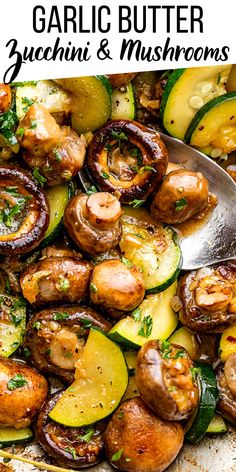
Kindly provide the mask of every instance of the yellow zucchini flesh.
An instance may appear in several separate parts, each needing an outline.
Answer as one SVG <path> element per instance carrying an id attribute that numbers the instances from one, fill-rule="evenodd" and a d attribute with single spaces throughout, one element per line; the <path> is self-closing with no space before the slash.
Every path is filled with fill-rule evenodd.
<path id="1" fill-rule="evenodd" d="M 175 295 L 177 287 L 177 282 L 174 282 L 171 286 L 164 291 L 155 295 L 148 295 L 147 297 L 131 315 L 122 319 L 115 324 L 109 333 L 109 337 L 123 346 L 127 348 L 136 349 L 143 345 L 147 340 L 156 339 L 162 340 L 167 339 L 176 328 L 178 323 L 177 316 L 171 308 L 171 298 Z"/>
<path id="2" fill-rule="evenodd" d="M 231 326 L 224 331 L 221 336 L 219 349 L 220 357 L 223 362 L 225 362 L 230 354 L 235 353 L 236 353 L 236 324 Z"/>
<path id="3" fill-rule="evenodd" d="M 193 360 L 197 359 L 198 349 L 198 345 L 196 337 L 196 335 L 188 329 L 184 327 L 181 327 L 172 334 L 168 340 L 171 343 L 177 344 L 185 348 L 188 352 L 192 360 Z"/>
<path id="4" fill-rule="evenodd" d="M 115 410 L 124 394 L 128 384 L 128 373 L 126 363 L 122 352 L 119 347 L 98 330 L 91 329 L 81 358 L 78 363 L 75 373 L 75 380 L 69 388 L 65 391 L 49 414 L 50 418 L 55 421 L 64 425 L 72 427 L 79 427 L 92 424 L 108 416 Z"/>
<path id="5" fill-rule="evenodd" d="M 207 67 L 197 67 L 185 69 L 178 69 L 172 72 L 166 85 L 162 98 L 160 111 L 164 126 L 170 135 L 183 140 L 189 125 L 199 109 L 206 103 L 212 99 L 226 92 L 225 85 L 231 69 L 231 65 L 218 65 Z"/>

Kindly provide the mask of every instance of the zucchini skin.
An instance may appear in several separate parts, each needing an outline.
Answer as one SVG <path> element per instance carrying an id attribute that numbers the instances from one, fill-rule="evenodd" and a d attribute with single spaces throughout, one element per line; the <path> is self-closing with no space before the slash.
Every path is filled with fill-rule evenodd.
<path id="1" fill-rule="evenodd" d="M 198 443 L 202 439 L 205 434 L 210 423 L 214 415 L 218 398 L 218 393 L 216 379 L 215 374 L 211 366 L 203 363 L 198 362 L 194 365 L 200 369 L 199 381 L 200 381 L 201 394 L 197 413 L 193 423 L 190 429 L 185 436 L 188 441 L 193 444 Z"/>
<path id="2" fill-rule="evenodd" d="M 172 72 L 166 84 L 162 97 L 160 108 L 160 117 L 163 121 L 164 117 L 164 114 L 166 106 L 168 101 L 169 95 L 172 89 L 181 75 L 185 72 L 186 68 L 179 68 L 181 69 L 177 69 Z"/>
<path id="3" fill-rule="evenodd" d="M 19 429 L 18 430 L 13 427 L 8 427 L 6 428 L 0 428 L 0 441 L 1 447 L 8 447 L 10 446 L 19 444 L 29 442 L 32 440 L 34 435 L 31 429 L 27 427 Z M 5 433 L 5 437 L 4 439 L 4 435 Z M 12 439 L 11 437 L 12 434 Z"/>
<path id="4" fill-rule="evenodd" d="M 226 100 L 236 100 L 236 92 L 229 92 L 231 93 L 224 94 L 218 97 L 216 97 L 211 100 L 204 105 L 196 114 L 189 126 L 184 137 L 184 142 L 187 144 L 191 142 L 191 139 L 192 135 L 200 122 L 205 115 L 214 107 L 218 105 Z"/>

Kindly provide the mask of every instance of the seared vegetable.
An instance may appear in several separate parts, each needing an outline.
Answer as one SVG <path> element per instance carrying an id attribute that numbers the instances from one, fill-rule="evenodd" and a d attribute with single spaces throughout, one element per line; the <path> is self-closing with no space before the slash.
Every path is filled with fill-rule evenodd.
<path id="1" fill-rule="evenodd" d="M 212 267 L 199 269 L 198 271 L 193 271 L 188 273 L 181 278 L 179 286 L 179 295 L 182 303 L 182 307 L 180 311 L 180 321 L 186 326 L 194 331 L 210 333 L 219 333 L 236 321 L 236 306 L 233 286 L 234 288 L 236 277 L 236 267 L 235 263 L 227 262 Z"/>
<path id="2" fill-rule="evenodd" d="M 232 92 L 215 98 L 212 100 L 199 110 L 195 117 L 191 122 L 184 138 L 185 142 L 190 143 L 191 145 L 201 149 L 209 146 L 218 150 L 218 156 L 230 153 L 236 149 L 236 141 L 235 137 L 236 123 L 236 116 L 235 112 L 236 104 L 236 92 Z M 216 157 L 212 150 L 211 152 L 212 157 Z"/>
<path id="3" fill-rule="evenodd" d="M 152 202 L 151 211 L 156 218 L 158 220 L 164 223 L 174 224 L 175 223 L 181 223 L 188 220 L 196 215 L 206 208 L 208 201 L 208 182 L 204 176 L 199 172 L 194 172 L 180 169 L 170 172 L 165 178 L 156 194 Z"/>
<path id="4" fill-rule="evenodd" d="M 164 291 L 156 295 L 150 295 L 141 303 L 139 307 L 128 316 L 122 319 L 115 324 L 109 333 L 109 337 L 123 346 L 133 349 L 136 349 L 144 344 L 147 340 L 154 339 L 159 339 L 163 340 L 169 337 L 170 335 L 175 329 L 178 323 L 177 317 L 171 306 L 171 299 L 176 294 L 177 284 L 176 282 Z"/>
<path id="5" fill-rule="evenodd" d="M 107 77 L 113 89 L 116 89 L 125 86 L 130 83 L 130 81 L 134 79 L 137 74 L 138 73 L 124 73 L 122 74 L 108 74 Z"/>
<path id="6" fill-rule="evenodd" d="M 58 85 L 54 82 L 50 80 L 41 80 L 43 81 L 38 81 L 32 84 L 26 82 L 17 87 L 16 88 L 16 95 L 15 99 L 16 103 L 16 112 L 19 120 L 23 118 L 27 112 L 29 108 L 33 103 L 37 103 L 42 105 L 51 113 L 59 113 L 63 112 L 67 113 L 70 111 L 71 103 L 71 98 L 69 94 Z"/>
<path id="7" fill-rule="evenodd" d="M 133 120 L 135 117 L 135 108 L 134 97 L 132 85 L 130 82 L 128 84 L 115 89 L 112 94 L 112 108 L 111 119 L 116 120 Z"/>
<path id="8" fill-rule="evenodd" d="M 44 449 L 60 466 L 71 467 L 74 469 L 88 467 L 97 464 L 101 459 L 103 447 L 103 440 L 102 435 L 104 428 L 105 430 L 106 422 L 102 421 L 88 427 L 74 428 L 65 427 L 51 420 L 48 415 L 64 392 L 62 391 L 54 393 L 44 405 L 39 414 L 36 425 L 36 432 L 38 441 Z"/>
<path id="9" fill-rule="evenodd" d="M 41 186 L 48 185 L 55 185 L 66 182 L 76 175 L 81 168 L 84 162 L 86 145 L 85 140 L 79 137 L 76 132 L 69 127 L 65 126 L 59 127 L 52 115 L 41 105 L 35 104 L 31 105 L 25 116 L 19 123 L 18 129 L 19 141 L 24 150 L 23 157 L 28 166 L 33 170 L 33 175 L 39 182 Z"/>
<path id="10" fill-rule="evenodd" d="M 14 252 L 14 254 L 20 254 L 28 252 L 38 246 L 43 239 L 48 226 L 49 218 L 49 208 L 45 196 L 39 189 L 28 173 L 18 167 L 12 166 L 1 166 L 0 171 L 0 253 L 7 254 Z"/>
<path id="11" fill-rule="evenodd" d="M 213 417 L 215 412 L 218 395 L 217 387 L 216 382 L 216 378 L 213 369 L 208 365 L 197 363 L 197 368 L 192 370 L 192 374 L 195 379 L 199 374 L 200 392 L 201 390 L 198 408 L 196 415 L 194 412 L 194 419 L 189 430 L 187 432 L 185 436 L 188 441 L 194 444 L 199 442 L 203 437 L 207 431 L 209 425 Z"/>
<path id="12" fill-rule="evenodd" d="M 182 140 L 191 121 L 199 109 L 206 103 L 213 98 L 225 93 L 225 84 L 232 65 L 218 65 L 209 67 L 197 67 L 185 69 L 177 69 L 172 72 L 167 81 L 162 98 L 160 112 L 164 127 L 173 136 Z"/>
<path id="13" fill-rule="evenodd" d="M 197 382 L 192 375 L 193 364 L 187 352 L 183 347 L 173 344 L 171 344 L 167 341 L 160 341 L 152 340 L 143 345 L 138 354 L 137 360 L 136 379 L 138 390 L 144 402 L 160 417 L 167 420 L 180 420 L 188 418 L 197 406 L 199 394 Z"/>
<path id="14" fill-rule="evenodd" d="M 231 92 L 236 91 L 236 64 L 233 64 L 230 73 L 227 80 L 226 86 L 227 92 Z"/>
<path id="15" fill-rule="evenodd" d="M 185 348 L 189 354 L 192 360 L 196 360 L 198 355 L 199 348 L 199 344 L 197 338 L 197 337 L 193 332 L 188 329 L 184 327 L 181 327 L 171 335 L 168 339 L 168 341 L 172 344 L 176 344 Z"/>
<path id="16" fill-rule="evenodd" d="M 141 271 L 136 267 L 128 264 L 126 260 L 117 260 L 106 260 L 96 265 L 95 265 L 90 284 L 90 296 L 92 301 L 95 305 L 99 305 L 108 310 L 111 316 L 118 317 L 122 315 L 122 311 L 130 311 L 135 309 L 140 304 L 144 297 L 145 291 L 144 281 Z"/>
<path id="17" fill-rule="evenodd" d="M 0 386 L 0 394 L 1 398 L 0 407 L 0 424 L 6 426 L 13 426 L 17 429 L 28 426 L 39 411 L 46 398 L 48 389 L 46 379 L 33 369 L 23 364 L 2 357 L 0 360 L 0 369 L 1 373 Z"/>
<path id="18" fill-rule="evenodd" d="M 23 299 L 9 295 L 1 294 L 0 297 L 0 337 L 1 341 L 0 348 L 0 355 L 5 357 L 9 357 L 21 345 L 25 331 L 26 323 L 26 312 L 25 303 Z"/>
<path id="19" fill-rule="evenodd" d="M 184 436 L 182 426 L 177 422 L 168 422 L 157 417 L 143 402 L 140 398 L 133 398 L 122 403 L 115 412 L 106 429 L 104 436 L 106 454 L 109 461 L 114 467 L 126 472 L 162 472 L 171 464 L 179 452 L 183 444 Z"/>
<path id="20" fill-rule="evenodd" d="M 18 444 L 24 443 L 30 441 L 33 437 L 33 433 L 31 429 L 27 427 L 19 429 L 15 429 L 14 427 L 0 427 L 0 441 L 1 447 L 7 447 Z"/>
<path id="21" fill-rule="evenodd" d="M 74 242 L 84 251 L 94 255 L 108 251 L 117 245 L 121 236 L 121 225 L 120 221 L 121 213 L 121 209 L 120 204 L 117 198 L 107 192 L 97 192 L 90 196 L 82 194 L 71 199 L 66 208 L 64 218 L 64 223 L 67 230 Z"/>
<path id="22" fill-rule="evenodd" d="M 230 354 L 232 353 L 236 353 L 236 323 L 225 330 L 222 334 L 220 342 L 220 347 L 219 351 L 220 357 L 223 362 L 225 362 Z"/>
<path id="23" fill-rule="evenodd" d="M 17 116 L 13 109 L 9 109 L 11 110 L 6 111 L 0 115 L 0 147 L 2 147 L 1 156 L 2 159 L 7 159 L 11 157 L 15 154 L 19 152 L 20 147 L 18 142 L 16 133 L 16 129 L 18 122 Z M 1 94 L 1 87 L 0 92 Z M 0 98 L 1 100 L 1 95 Z"/>
<path id="24" fill-rule="evenodd" d="M 148 293 L 157 293 L 164 290 L 174 282 L 178 276 L 181 268 L 182 258 L 181 252 L 174 231 L 168 226 L 164 227 L 149 217 L 146 221 L 146 213 L 141 210 L 133 216 L 124 216 L 122 220 L 122 236 L 119 245 L 122 253 L 129 262 L 138 266 L 142 271 L 143 277 L 145 281 L 145 288 Z"/>
<path id="25" fill-rule="evenodd" d="M 226 433 L 228 430 L 227 425 L 221 415 L 215 414 L 212 419 L 207 429 L 206 433 L 209 434 L 219 434 Z"/>
<path id="26" fill-rule="evenodd" d="M 88 339 L 79 364 L 75 373 L 75 381 L 63 394 L 49 414 L 49 416 L 52 420 L 67 426 L 78 427 L 91 424 L 100 420 L 106 417 L 114 411 L 118 405 L 127 387 L 128 381 L 128 374 L 126 364 L 122 353 L 116 344 L 111 341 L 103 334 L 99 330 L 91 329 Z"/>
<path id="27" fill-rule="evenodd" d="M 216 374 L 217 372 L 217 384 L 219 395 L 219 401 L 217 405 L 217 409 L 223 417 L 229 421 L 236 426 L 236 396 L 232 392 L 229 387 L 228 382 L 230 379 L 226 377 L 223 364 L 217 368 Z M 234 382 L 234 388 L 235 386 L 235 380 Z"/>
<path id="28" fill-rule="evenodd" d="M 102 191 L 107 191 L 119 196 L 120 202 L 131 202 L 137 199 L 144 200 L 156 190 L 161 180 L 165 174 L 167 166 L 167 151 L 158 133 L 145 127 L 139 123 L 134 121 L 122 120 L 115 120 L 109 122 L 100 128 L 89 145 L 88 150 L 87 161 L 88 169 L 93 181 L 99 186 Z"/>
<path id="29" fill-rule="evenodd" d="M 24 344 L 28 358 L 38 370 L 58 376 L 67 382 L 72 383 L 74 379 L 75 364 L 81 357 L 89 331 L 89 327 L 93 326 L 105 332 L 109 331 L 111 326 L 109 322 L 103 318 L 91 308 L 87 308 L 82 306 L 58 306 L 60 307 L 50 308 L 39 312 L 33 316 L 27 326 L 25 340 Z"/>
<path id="30" fill-rule="evenodd" d="M 108 80 L 105 76 L 95 76 L 91 77 L 81 77 L 66 79 L 60 79 L 55 81 L 73 94 L 72 99 L 71 117 L 72 121 L 72 127 L 79 133 L 85 133 L 89 131 L 93 131 L 97 129 L 105 123 L 109 119 L 111 111 L 111 92 L 112 92 L 110 84 Z"/>
<path id="31" fill-rule="evenodd" d="M 59 234 L 62 224 L 63 217 L 65 210 L 67 204 L 71 196 L 72 190 L 70 184 L 63 184 L 51 187 L 46 189 L 46 194 L 49 206 L 49 223 L 42 245 L 46 246 L 52 242 L 55 237 Z"/>
<path id="32" fill-rule="evenodd" d="M 78 303 L 88 298 L 89 290 L 89 284 L 93 269 L 91 262 L 80 260 L 80 254 L 78 260 L 75 256 L 69 257 L 49 257 L 28 266 L 26 270 L 21 274 L 20 283 L 23 295 L 33 306 L 40 306 L 49 303 L 59 303 L 61 302 Z"/>

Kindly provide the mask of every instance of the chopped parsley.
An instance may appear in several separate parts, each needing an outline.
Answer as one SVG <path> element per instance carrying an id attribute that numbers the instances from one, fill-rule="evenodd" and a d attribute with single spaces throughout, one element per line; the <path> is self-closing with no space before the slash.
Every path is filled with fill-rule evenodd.
<path id="1" fill-rule="evenodd" d="M 128 204 L 130 205 L 134 208 L 139 208 L 141 206 L 145 203 L 145 200 L 141 200 L 135 199 Z"/>
<path id="2" fill-rule="evenodd" d="M 29 349 L 28 348 L 24 348 L 23 351 L 24 356 L 27 357 L 31 356 L 31 353 Z"/>
<path id="3" fill-rule="evenodd" d="M 121 458 L 122 454 L 124 449 L 123 448 L 117 451 L 117 452 L 112 455 L 111 460 L 112 462 L 117 461 Z"/>
<path id="4" fill-rule="evenodd" d="M 90 320 L 83 318 L 81 318 L 80 321 L 83 325 L 84 328 L 90 328 L 92 326 L 92 322 Z"/>
<path id="5" fill-rule="evenodd" d="M 37 322 L 33 323 L 32 327 L 37 330 L 39 330 L 41 326 L 41 325 L 40 321 L 35 321 Z"/>
<path id="6" fill-rule="evenodd" d="M 132 311 L 131 315 L 132 317 L 136 322 L 141 320 L 142 312 L 140 308 L 139 307 L 137 308 L 136 309 Z"/>
<path id="7" fill-rule="evenodd" d="M 101 173 L 102 178 L 105 179 L 109 179 L 110 178 L 108 173 L 104 171 Z"/>
<path id="8" fill-rule="evenodd" d="M 71 447 L 70 449 L 70 447 L 66 447 L 65 449 L 64 447 L 64 451 L 68 452 L 73 458 L 75 461 L 77 458 L 76 452 L 75 448 Z"/>
<path id="9" fill-rule="evenodd" d="M 123 263 L 129 267 L 131 267 L 129 268 L 133 267 L 133 265 L 129 260 L 124 257 L 121 258 L 122 263 Z"/>
<path id="10" fill-rule="evenodd" d="M 156 173 L 156 171 L 152 166 L 146 165 L 144 166 L 140 169 L 140 172 L 141 174 L 147 171 L 153 172 Z"/>
<path id="11" fill-rule="evenodd" d="M 96 293 L 97 292 L 97 288 L 96 285 L 95 285 L 92 283 L 90 283 L 90 289 L 92 293 Z"/>
<path id="12" fill-rule="evenodd" d="M 220 82 L 221 78 L 221 73 L 218 73 L 217 80 L 217 86 Z"/>
<path id="13" fill-rule="evenodd" d="M 176 211 L 180 211 L 188 204 L 185 198 L 181 198 L 181 199 L 176 201 L 175 204 L 175 209 Z"/>
<path id="14" fill-rule="evenodd" d="M 55 312 L 53 315 L 53 320 L 57 321 L 61 320 L 65 320 L 69 318 L 69 314 L 65 312 Z"/>
<path id="15" fill-rule="evenodd" d="M 78 436 L 79 439 L 87 443 L 90 441 L 94 433 L 94 432 L 93 428 L 88 428 L 90 429 L 87 429 L 84 435 L 80 436 Z"/>
<path id="16" fill-rule="evenodd" d="M 98 192 L 97 191 L 97 190 L 95 186 L 93 184 L 87 191 L 86 193 L 89 195 L 91 195 Z"/>
<path id="17" fill-rule="evenodd" d="M 138 335 L 142 336 L 146 338 L 147 338 L 151 335 L 153 326 L 153 320 L 151 316 L 149 315 L 145 316 L 144 317 L 141 324 L 140 328 L 138 331 Z"/>
<path id="18" fill-rule="evenodd" d="M 193 382 L 195 382 L 196 381 L 198 376 L 200 373 L 200 368 L 192 367 L 190 367 L 190 370 Z"/>
<path id="19" fill-rule="evenodd" d="M 53 154 L 54 156 L 56 161 L 59 162 L 63 159 L 62 158 L 60 151 L 60 146 L 57 146 L 57 147 L 53 149 Z"/>
<path id="20" fill-rule="evenodd" d="M 9 111 L 4 113 L 0 115 L 0 129 L 3 130 L 9 130 L 16 126 L 18 122 L 18 119 L 16 114 L 13 110 L 9 110 Z"/>
<path id="21" fill-rule="evenodd" d="M 176 359 L 186 357 L 186 355 L 185 351 L 179 351 L 175 354 L 174 358 Z"/>
<path id="22" fill-rule="evenodd" d="M 23 387 L 29 382 L 20 374 L 16 374 L 15 376 L 8 381 L 7 386 L 8 390 L 12 391 L 19 388 Z"/>
<path id="23" fill-rule="evenodd" d="M 118 415 L 118 418 L 121 419 L 124 417 L 124 412 L 122 411 L 120 411 Z"/>
<path id="24" fill-rule="evenodd" d="M 31 127 L 30 125 L 29 129 L 32 130 L 37 128 L 37 121 L 35 120 L 31 120 Z"/>
<path id="25" fill-rule="evenodd" d="M 62 291 L 66 291 L 70 288 L 70 284 L 69 280 L 65 278 L 62 276 L 60 276 L 59 280 L 56 284 L 56 286 L 57 290 Z"/>
<path id="26" fill-rule="evenodd" d="M 129 140 L 127 135 L 122 131 L 123 132 L 116 132 L 112 130 L 111 133 L 112 137 L 116 139 L 118 141 L 127 141 Z"/>
<path id="27" fill-rule="evenodd" d="M 34 168 L 32 173 L 36 180 L 38 181 L 39 185 L 43 187 L 44 185 L 47 181 L 47 179 L 42 175 L 41 174 L 38 167 L 36 167 Z"/>
<path id="28" fill-rule="evenodd" d="M 22 138 L 23 137 L 25 132 L 25 128 L 23 127 L 19 128 L 16 130 L 16 135 L 21 137 Z"/>
<path id="29" fill-rule="evenodd" d="M 16 315 L 12 313 L 10 315 L 11 320 L 16 328 L 21 322 L 22 320 L 22 318 L 20 315 Z"/>

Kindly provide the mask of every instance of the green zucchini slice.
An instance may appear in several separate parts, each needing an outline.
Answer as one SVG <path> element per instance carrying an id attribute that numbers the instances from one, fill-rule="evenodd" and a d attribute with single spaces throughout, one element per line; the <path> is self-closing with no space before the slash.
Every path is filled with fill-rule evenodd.
<path id="1" fill-rule="evenodd" d="M 29 107 L 34 103 L 38 103 L 44 106 L 51 113 L 63 112 L 67 113 L 70 111 L 71 97 L 62 87 L 51 80 L 45 80 L 32 83 L 25 82 L 25 85 L 23 85 L 16 87 L 16 94 L 15 98 L 16 104 L 16 111 L 18 119 L 22 119 L 27 112 Z"/>
<path id="2" fill-rule="evenodd" d="M 181 251 L 177 241 L 176 234 L 169 226 L 165 226 L 143 225 L 141 221 L 135 220 L 131 222 L 124 217 L 122 224 L 122 237 L 119 244 L 122 253 L 127 260 L 131 263 L 138 266 L 142 271 L 145 283 L 146 292 L 155 294 L 164 290 L 172 284 L 177 278 L 181 269 L 182 259 Z"/>
<path id="3" fill-rule="evenodd" d="M 225 85 L 232 65 L 218 65 L 216 66 L 191 68 L 185 69 L 176 69 L 170 76 L 165 87 L 161 102 L 160 113 L 165 129 L 173 136 L 180 139 L 184 139 L 186 131 L 191 121 L 199 109 L 207 102 L 213 98 L 226 92 Z"/>
<path id="4" fill-rule="evenodd" d="M 212 367 L 206 364 L 196 363 L 199 373 L 200 391 L 201 391 L 199 403 L 197 412 L 193 422 L 190 428 L 187 432 L 185 436 L 189 442 L 194 444 L 199 442 L 203 437 L 207 431 L 208 427 L 210 424 L 215 413 L 216 406 L 218 397 L 218 393 L 217 389 L 216 378 Z"/>
<path id="5" fill-rule="evenodd" d="M 17 444 L 23 443 L 29 441 L 33 438 L 33 433 L 30 428 L 27 427 L 19 429 L 16 429 L 12 427 L 3 427 L 5 428 L 0 428 L 0 443 L 1 447 L 6 447 Z"/>
<path id="6" fill-rule="evenodd" d="M 80 134 L 95 130 L 102 126 L 110 117 L 111 113 L 111 101 L 112 89 L 108 79 L 104 76 L 92 76 L 88 77 L 81 77 L 66 79 L 62 79 L 56 80 L 60 85 L 74 94 L 72 102 L 73 104 L 71 117 L 73 129 Z"/>
<path id="7" fill-rule="evenodd" d="M 220 434 L 224 433 L 228 431 L 228 428 L 224 420 L 220 415 L 216 414 L 215 414 L 212 419 L 207 429 L 206 433 L 209 434 Z"/>
<path id="8" fill-rule="evenodd" d="M 133 90 L 132 84 L 128 83 L 127 85 L 114 90 L 112 94 L 112 108 L 111 117 L 113 120 L 118 119 L 124 119 L 133 120 L 135 116 L 135 106 Z"/>
<path id="9" fill-rule="evenodd" d="M 109 333 L 109 337 L 126 348 L 133 349 L 137 349 L 147 341 L 153 339 L 157 339 L 164 340 L 168 338 L 176 328 L 178 323 L 177 316 L 173 311 L 171 305 L 171 298 L 175 295 L 177 287 L 177 282 L 174 282 L 174 284 L 164 291 L 155 295 L 149 295 L 131 315 L 122 319 L 115 324 Z"/>
<path id="10" fill-rule="evenodd" d="M 0 319 L 0 356 L 8 357 L 15 352 L 22 343 L 23 337 L 25 332 L 26 322 L 26 309 L 24 300 L 20 298 L 4 294 L 0 294 L 0 310 L 3 315 Z"/>
<path id="11" fill-rule="evenodd" d="M 191 122 L 187 130 L 184 138 L 185 142 L 190 144 L 198 148 L 203 148 L 209 146 L 219 150 L 219 154 L 227 154 L 236 149 L 236 92 L 230 92 L 232 93 L 225 94 L 215 98 L 203 106 L 198 112 Z"/>
<path id="12" fill-rule="evenodd" d="M 46 189 L 46 193 L 49 205 L 50 210 L 50 214 L 49 225 L 45 234 L 44 240 L 41 244 L 45 246 L 51 243 L 55 237 L 59 235 L 61 228 L 63 218 L 65 209 L 68 202 L 72 195 L 70 183 L 66 184 L 63 184 L 50 187 Z"/>

